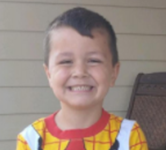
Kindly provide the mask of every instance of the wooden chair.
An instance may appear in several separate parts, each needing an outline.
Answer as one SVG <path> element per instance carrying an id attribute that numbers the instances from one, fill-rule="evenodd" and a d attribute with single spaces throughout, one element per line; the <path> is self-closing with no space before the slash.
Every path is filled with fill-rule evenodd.
<path id="1" fill-rule="evenodd" d="M 129 107 L 126 118 L 136 120 L 140 125 L 146 136 L 148 145 L 150 150 L 166 150 L 166 71 L 161 73 L 144 74 L 142 73 L 138 74 L 134 86 L 130 102 Z"/>

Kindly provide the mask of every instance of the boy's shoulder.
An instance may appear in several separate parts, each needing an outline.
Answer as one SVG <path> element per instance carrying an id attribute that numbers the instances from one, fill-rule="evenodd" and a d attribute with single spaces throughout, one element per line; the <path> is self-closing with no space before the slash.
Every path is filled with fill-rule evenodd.
<path id="1" fill-rule="evenodd" d="M 31 126 L 37 131 L 40 131 L 45 129 L 46 127 L 46 120 L 54 116 L 57 112 L 53 113 L 45 117 L 40 118 L 36 120 L 26 127 L 22 132 L 28 129 L 30 125 Z"/>
<path id="2" fill-rule="evenodd" d="M 127 128 L 129 132 L 133 130 L 135 128 L 139 126 L 139 124 L 134 120 L 132 120 L 120 117 L 113 114 L 110 114 L 110 118 L 109 123 L 113 129 L 114 127 L 118 132 L 123 131 L 125 131 Z"/>
<path id="3" fill-rule="evenodd" d="M 110 114 L 110 118 L 109 122 L 112 124 L 115 124 L 120 126 L 122 122 L 122 121 L 125 119 L 112 113 L 108 113 Z"/>
<path id="4" fill-rule="evenodd" d="M 40 137 L 43 137 L 45 132 L 46 132 L 47 129 L 46 128 L 45 119 L 48 117 L 44 117 L 40 118 L 33 122 L 22 130 L 19 134 L 18 136 L 20 136 L 24 137 L 29 135 L 33 133 L 35 134 L 39 134 Z"/>
<path id="5" fill-rule="evenodd" d="M 45 118 L 47 117 L 42 117 L 44 118 L 40 118 L 35 121 L 31 124 L 34 128 L 36 131 L 37 129 L 37 131 L 42 129 L 45 128 Z"/>
<path id="6" fill-rule="evenodd" d="M 122 116 L 118 116 L 114 114 L 110 113 L 110 119 L 111 123 L 115 123 L 121 125 L 123 121 L 124 122 L 128 122 L 129 123 L 134 122 L 134 126 L 139 124 L 134 120 L 129 119 L 121 117 Z"/>

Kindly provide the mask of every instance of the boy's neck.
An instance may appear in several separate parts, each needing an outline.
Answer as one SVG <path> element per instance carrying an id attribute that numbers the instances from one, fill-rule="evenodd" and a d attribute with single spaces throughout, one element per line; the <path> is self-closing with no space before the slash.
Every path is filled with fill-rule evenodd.
<path id="1" fill-rule="evenodd" d="M 100 106 L 96 106 L 92 108 L 82 109 L 76 109 L 70 108 L 66 106 L 63 106 L 61 110 L 59 111 L 55 117 L 55 121 L 58 127 L 62 130 L 79 129 L 84 129 L 89 127 L 95 123 L 99 120 L 102 114 L 102 107 Z"/>

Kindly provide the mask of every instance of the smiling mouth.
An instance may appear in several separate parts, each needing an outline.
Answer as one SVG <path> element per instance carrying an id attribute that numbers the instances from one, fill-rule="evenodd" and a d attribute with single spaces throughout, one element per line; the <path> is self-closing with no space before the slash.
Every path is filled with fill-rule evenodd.
<path id="1" fill-rule="evenodd" d="M 70 86 L 69 89 L 70 91 L 75 92 L 88 92 L 90 91 L 95 87 L 91 86 Z"/>

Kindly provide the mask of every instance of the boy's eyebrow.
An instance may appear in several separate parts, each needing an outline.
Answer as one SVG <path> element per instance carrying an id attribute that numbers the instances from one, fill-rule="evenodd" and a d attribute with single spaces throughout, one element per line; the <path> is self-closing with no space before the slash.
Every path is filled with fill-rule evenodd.
<path id="1" fill-rule="evenodd" d="M 105 57 L 106 57 L 103 53 L 94 51 L 90 52 L 89 51 L 88 55 L 97 54 L 97 55 L 101 55 Z"/>
<path id="2" fill-rule="evenodd" d="M 57 53 L 57 57 L 67 56 L 71 56 L 74 55 L 70 52 L 63 52 L 58 54 Z M 101 56 L 106 57 L 103 53 L 94 51 L 90 52 L 88 52 L 87 55 L 103 55 Z"/>
<path id="3" fill-rule="evenodd" d="M 71 56 L 73 54 L 69 52 L 63 52 L 56 55 L 59 57 L 60 56 Z"/>

